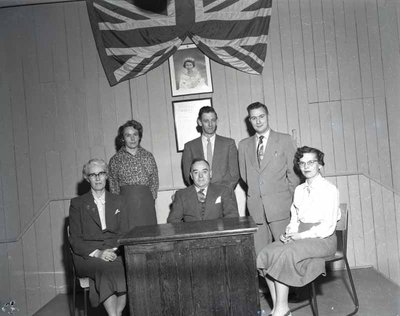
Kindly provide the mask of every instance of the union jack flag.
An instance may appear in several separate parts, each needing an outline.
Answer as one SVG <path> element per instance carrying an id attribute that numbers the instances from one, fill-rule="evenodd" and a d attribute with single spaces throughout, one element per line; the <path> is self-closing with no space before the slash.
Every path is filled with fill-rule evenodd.
<path id="1" fill-rule="evenodd" d="M 106 75 L 111 86 L 125 80 L 139 76 L 160 65 L 170 57 L 188 36 L 204 54 L 215 61 L 251 74 L 258 74 L 262 72 L 266 55 L 268 39 L 268 30 L 270 21 L 272 0 L 169 0 L 165 10 L 160 13 L 151 12 L 134 5 L 134 0 L 86 0 L 90 20 L 96 44 Z"/>

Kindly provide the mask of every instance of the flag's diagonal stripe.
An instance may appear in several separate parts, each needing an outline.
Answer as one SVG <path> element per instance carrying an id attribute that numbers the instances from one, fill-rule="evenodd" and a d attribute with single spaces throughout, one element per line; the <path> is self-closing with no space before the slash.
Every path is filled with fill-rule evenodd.
<path id="1" fill-rule="evenodd" d="M 178 47 L 182 42 L 182 40 L 178 38 L 173 39 L 173 40 L 163 43 L 151 46 L 141 47 L 136 47 L 114 48 L 106 48 L 105 50 L 107 55 L 110 56 L 120 56 L 127 55 L 144 57 L 144 58 L 154 54 L 164 49 L 166 49 L 172 46 L 174 46 Z"/>
<path id="2" fill-rule="evenodd" d="M 96 3 L 93 3 L 93 6 L 98 10 L 114 18 L 118 19 L 122 21 L 129 22 L 133 21 L 132 19 L 114 12 Z M 104 23 L 99 23 L 99 25 L 102 24 Z"/>
<path id="3" fill-rule="evenodd" d="M 236 13 L 232 12 L 219 12 L 207 13 L 196 10 L 196 22 L 208 21 L 213 20 L 225 20 L 229 21 L 238 20 L 236 21 L 245 20 L 249 20 L 253 19 L 257 17 L 263 17 L 270 16 L 271 14 L 271 8 L 264 8 L 257 11 L 249 11 Z"/>
<path id="4" fill-rule="evenodd" d="M 235 40 L 235 45 L 229 44 L 227 45 L 226 41 L 214 40 L 210 40 L 199 36 L 195 36 L 192 38 L 196 45 L 201 43 L 208 47 L 212 51 L 220 58 L 226 62 L 233 65 L 240 63 L 244 63 L 225 51 L 224 47 L 228 47 L 252 59 L 256 63 L 262 66 L 264 65 L 264 61 L 258 57 L 258 56 L 251 52 L 242 48 L 241 46 L 248 46 L 258 44 L 261 42 L 254 42 L 254 38 L 252 41 L 246 41 L 246 37 L 241 41 Z M 265 45 L 267 42 L 265 40 Z"/>
<path id="5" fill-rule="evenodd" d="M 116 70 L 114 71 L 114 75 L 118 83 L 120 81 L 135 69 L 144 58 L 139 60 L 136 56 L 134 56 L 129 59 L 120 67 Z M 139 71 L 135 72 L 135 76 L 138 76 L 147 72 L 159 59 L 163 57 L 172 50 L 177 48 L 180 44 L 180 43 L 176 46 L 172 46 L 167 49 L 164 53 L 159 56 L 154 57 L 151 63 L 149 63 Z"/>
<path id="6" fill-rule="evenodd" d="M 249 6 L 249 2 L 247 1 L 238 1 L 236 2 L 231 4 L 225 8 L 222 10 L 226 10 L 225 9 L 232 12 L 239 12 L 245 9 Z M 217 0 L 219 1 L 215 1 L 207 5 L 203 6 L 205 12 L 206 11 L 212 10 L 214 9 L 225 4 L 227 2 L 224 0 Z M 230 9 L 226 9 L 226 8 L 228 8 Z"/>

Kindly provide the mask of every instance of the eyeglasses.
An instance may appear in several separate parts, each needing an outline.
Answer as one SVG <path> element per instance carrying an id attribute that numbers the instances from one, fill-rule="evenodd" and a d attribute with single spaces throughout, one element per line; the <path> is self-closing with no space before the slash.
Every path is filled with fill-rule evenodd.
<path id="1" fill-rule="evenodd" d="M 98 177 L 104 177 L 108 174 L 106 172 L 102 171 L 103 172 L 95 173 L 88 174 L 88 177 L 91 179 L 96 179 Z"/>
<path id="2" fill-rule="evenodd" d="M 304 162 L 300 161 L 299 163 L 298 161 L 298 166 L 301 168 L 305 168 L 306 166 L 309 167 L 313 166 L 317 161 L 318 163 L 318 160 L 309 160 L 311 161 Z"/>

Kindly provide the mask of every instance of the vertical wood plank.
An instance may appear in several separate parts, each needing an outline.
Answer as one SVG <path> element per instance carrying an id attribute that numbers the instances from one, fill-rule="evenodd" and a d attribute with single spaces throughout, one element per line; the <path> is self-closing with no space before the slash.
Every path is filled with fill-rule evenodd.
<path id="1" fill-rule="evenodd" d="M 315 62 L 314 41 L 313 36 L 311 10 L 310 6 L 312 1 L 306 0 L 300 0 L 300 7 L 303 38 L 305 63 L 306 77 L 308 96 L 308 100 L 311 104 L 318 101 L 318 96 L 316 78 Z"/>
<path id="2" fill-rule="evenodd" d="M 361 203 L 361 207 L 363 214 L 363 224 L 364 244 L 365 249 L 368 249 L 365 256 L 367 263 L 377 269 L 378 268 L 377 255 L 377 248 L 375 234 L 374 218 L 372 206 L 372 195 L 370 186 L 370 182 L 367 178 L 363 176 L 359 176 L 360 191 Z"/>
<path id="3" fill-rule="evenodd" d="M 24 275 L 24 260 L 21 240 L 16 242 L 7 244 L 8 254 L 8 267 L 10 279 L 10 298 L 16 301 L 17 306 L 21 315 L 28 315 L 27 302 L 27 297 L 25 280 Z"/>
<path id="4" fill-rule="evenodd" d="M 296 89 L 297 91 L 295 76 L 295 69 L 294 67 L 292 38 L 290 20 L 290 14 L 288 1 L 278 1 L 278 9 L 280 13 L 279 26 L 281 41 L 282 60 L 283 72 L 284 85 L 286 114 L 287 114 L 287 127 L 286 131 L 291 135 L 293 130 L 299 131 L 298 116 L 298 111 Z"/>
<path id="5" fill-rule="evenodd" d="M 321 128 L 322 150 L 325 154 L 324 161 L 325 159 L 325 164 L 324 168 L 327 173 L 334 173 L 336 168 L 335 163 L 335 156 L 333 150 L 332 124 L 331 112 L 329 103 L 319 103 L 319 111 L 320 117 L 319 117 Z M 335 101 L 335 105 L 339 104 Z"/>
<path id="6" fill-rule="evenodd" d="M 375 241 L 377 256 L 377 269 L 386 276 L 389 277 L 388 253 L 385 230 L 386 228 L 382 198 L 382 193 L 381 188 L 375 181 L 370 181 L 371 188 L 371 192 L 373 215 L 374 226 L 375 236 Z"/>
<path id="7" fill-rule="evenodd" d="M 8 262 L 9 258 L 8 253 L 7 244 L 2 243 L 1 245 L 0 243 L 0 278 L 2 281 L 2 286 L 0 287 L 0 291 L 1 303 L 8 302 L 12 299 L 11 296 L 10 288 L 11 284 L 9 267 Z"/>
<path id="8" fill-rule="evenodd" d="M 385 230 L 385 236 L 386 244 L 389 275 L 390 280 L 394 281 L 398 285 L 400 281 L 400 257 L 399 250 L 397 242 L 398 238 L 398 232 L 396 228 L 396 220 L 398 216 L 396 216 L 394 193 L 382 187 L 383 216 L 385 225 L 384 232 Z"/>
<path id="9" fill-rule="evenodd" d="M 325 44 L 326 54 L 327 73 L 329 92 L 329 100 L 340 100 L 340 85 L 339 78 L 338 61 L 336 41 L 335 27 L 334 18 L 333 5 L 331 0 L 322 0 L 323 19 L 324 31 Z"/>
<path id="10" fill-rule="evenodd" d="M 317 88 L 318 101 L 320 102 L 329 101 L 329 89 L 327 73 L 327 64 L 324 31 L 324 25 L 322 4 L 321 0 L 317 1 L 311 1 L 311 8 L 312 26 L 313 38 L 315 65 L 315 69 Z"/>
<path id="11" fill-rule="evenodd" d="M 361 65 L 360 70 L 362 90 L 362 97 L 373 97 L 374 90 L 373 89 L 373 85 L 371 67 L 371 58 L 369 49 L 370 45 L 368 35 L 368 27 L 366 13 L 365 3 L 359 2 L 355 7 L 355 19 L 357 35 L 358 48 L 360 65 Z"/>
<path id="12" fill-rule="evenodd" d="M 65 218 L 63 201 L 55 201 L 50 203 L 50 216 L 51 234 L 52 244 L 53 262 L 55 275 L 55 290 L 57 294 L 66 292 L 67 284 L 65 277 L 65 273 L 64 269 L 65 265 Z"/>
<path id="13" fill-rule="evenodd" d="M 83 54 L 81 42 L 81 31 L 82 31 L 79 18 L 79 8 L 81 4 L 77 2 L 69 3 L 64 5 L 65 20 L 66 40 L 67 49 L 68 67 L 69 79 L 73 82 L 77 80 L 81 80 L 84 76 L 83 59 Z"/>
<path id="14" fill-rule="evenodd" d="M 55 274 L 53 256 L 53 240 L 48 236 L 51 236 L 50 207 L 48 204 L 45 211 L 37 218 L 34 226 L 36 231 L 36 241 L 37 261 L 38 265 L 36 270 L 39 278 L 39 287 L 38 291 L 40 296 L 40 306 L 42 306 L 50 301 L 56 295 L 55 286 Z"/>
<path id="15" fill-rule="evenodd" d="M 25 286 L 27 301 L 27 314 L 32 314 L 38 310 L 41 306 L 39 278 L 38 273 L 37 248 L 36 232 L 33 224 L 26 232 L 22 238 L 23 261 L 24 267 Z"/>
<path id="16" fill-rule="evenodd" d="M 304 50 L 302 38 L 300 8 L 299 1 L 289 1 L 290 21 L 293 46 L 293 51 L 294 71 L 296 92 L 297 102 L 298 120 L 297 141 L 297 145 L 311 145 L 311 132 L 308 111 L 307 86 L 306 77 L 304 55 Z"/>
<path id="17" fill-rule="evenodd" d="M 377 1 L 365 1 L 366 10 L 366 14 L 367 26 L 369 42 L 369 50 L 371 58 L 370 62 L 372 75 L 373 87 L 373 95 L 376 97 L 385 96 L 384 80 L 382 60 L 382 51 L 380 34 L 380 30 Z"/>
<path id="18" fill-rule="evenodd" d="M 287 115 L 286 110 L 285 97 L 283 71 L 283 67 L 281 45 L 280 30 L 279 32 L 280 24 L 280 13 L 278 7 L 278 2 L 274 1 L 276 2 L 272 2 L 272 12 L 276 12 L 273 18 L 271 18 L 270 26 L 271 30 L 269 33 L 271 38 L 270 52 L 272 55 L 272 68 L 274 79 L 275 100 L 276 104 L 276 113 L 273 114 L 276 116 L 277 124 L 277 130 L 281 132 L 287 132 Z"/>
<path id="19" fill-rule="evenodd" d="M 344 147 L 343 156 L 345 159 L 347 167 L 347 171 L 355 171 L 358 169 L 357 162 L 357 154 L 355 134 L 355 130 L 353 118 L 353 101 L 346 101 L 341 102 L 342 113 L 343 125 L 343 138 Z M 339 152 L 335 153 L 340 155 L 343 153 Z"/>
<path id="20" fill-rule="evenodd" d="M 18 189 L 16 169 L 16 163 L 14 154 L 13 123 L 12 106 L 10 103 L 10 96 L 9 91 L 6 86 L 0 84 L 0 110 L 1 114 L 0 123 L 0 142 L 2 150 L 0 152 L 0 173 L 1 193 L 0 217 L 1 215 L 0 234 L 1 238 L 14 238 L 20 233 L 20 216 L 18 204 Z"/>
<path id="21" fill-rule="evenodd" d="M 353 242 L 353 249 L 355 261 L 355 266 L 366 266 L 369 264 L 366 260 L 365 255 L 366 249 L 368 249 L 364 243 L 364 238 L 363 215 L 363 211 L 361 207 L 361 198 L 360 194 L 359 179 L 357 175 L 347 177 L 349 180 L 349 206 L 349 216 L 352 226 L 352 239 L 347 242 Z"/>

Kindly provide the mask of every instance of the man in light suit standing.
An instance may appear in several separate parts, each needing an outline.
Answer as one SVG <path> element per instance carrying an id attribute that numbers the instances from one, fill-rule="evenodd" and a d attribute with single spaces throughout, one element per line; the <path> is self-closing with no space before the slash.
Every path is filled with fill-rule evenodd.
<path id="1" fill-rule="evenodd" d="M 238 209 L 236 199 L 231 188 L 223 185 L 210 183 L 212 172 L 207 161 L 203 159 L 195 159 L 192 164 L 190 174 L 194 184 L 184 189 L 179 190 L 176 192 L 172 208 L 167 220 L 168 223 L 177 222 L 184 222 L 216 219 L 226 217 L 238 217 Z"/>
<path id="2" fill-rule="evenodd" d="M 190 141 L 185 144 L 182 159 L 182 166 L 184 178 L 187 185 L 191 185 L 190 170 L 193 159 L 204 159 L 209 162 L 213 176 L 210 183 L 222 184 L 234 190 L 239 178 L 238 154 L 234 139 L 220 136 L 216 134 L 218 119 L 217 114 L 213 108 L 209 106 L 204 106 L 199 111 L 197 122 L 202 130 L 202 135 L 194 140 Z"/>
<path id="3" fill-rule="evenodd" d="M 258 230 L 255 236 L 255 243 L 256 253 L 274 240 L 279 240 L 280 234 L 284 233 L 285 229 L 289 222 L 290 216 L 290 207 L 292 202 L 294 190 L 299 183 L 299 179 L 295 173 L 293 167 L 293 160 L 296 149 L 290 135 L 276 132 L 270 129 L 268 117 L 269 113 L 267 107 L 263 104 L 259 102 L 251 103 L 247 108 L 249 121 L 257 134 L 240 141 L 239 146 L 239 164 L 241 177 L 247 184 L 247 207 L 250 214 L 258 226 Z"/>

